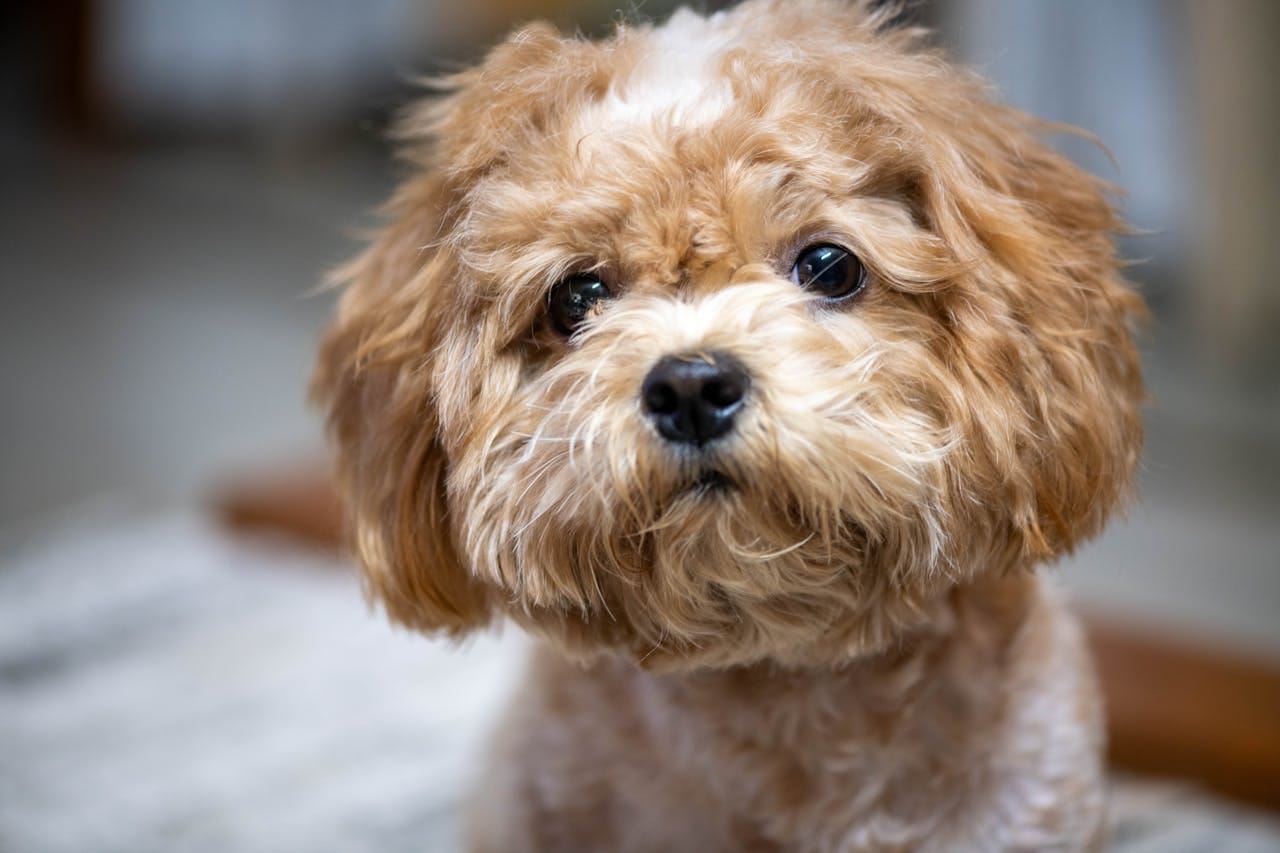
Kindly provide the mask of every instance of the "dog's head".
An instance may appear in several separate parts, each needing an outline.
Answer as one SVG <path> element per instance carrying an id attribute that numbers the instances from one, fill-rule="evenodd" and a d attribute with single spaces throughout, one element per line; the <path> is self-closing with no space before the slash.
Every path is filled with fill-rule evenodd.
<path id="1" fill-rule="evenodd" d="M 401 130 L 414 173 L 391 202 L 392 223 L 346 273 L 350 282 L 322 351 L 315 389 L 328 408 L 368 585 L 397 621 L 457 635 L 504 613 L 580 656 L 611 649 L 662 666 L 835 661 L 881 646 L 959 583 L 1056 556 L 1097 531 L 1124 491 L 1140 447 L 1140 376 L 1129 326 L 1142 305 L 1121 280 L 1110 234 L 1120 226 L 1103 185 L 1037 141 L 1031 119 L 989 101 L 981 85 L 860 6 L 828 0 L 757 0 L 707 19 L 683 11 L 662 26 L 626 29 L 601 44 L 565 38 L 540 25 L 517 32 L 479 67 L 452 77 L 449 92 L 410 115 Z"/>

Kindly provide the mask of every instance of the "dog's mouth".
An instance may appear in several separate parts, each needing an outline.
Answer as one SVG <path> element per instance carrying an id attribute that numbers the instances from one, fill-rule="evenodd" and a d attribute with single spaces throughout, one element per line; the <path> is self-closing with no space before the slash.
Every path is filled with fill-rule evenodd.
<path id="1" fill-rule="evenodd" d="M 732 479 L 723 472 L 713 469 L 708 469 L 699 473 L 689 484 L 688 491 L 700 496 L 717 496 L 733 490 L 736 486 Z"/>

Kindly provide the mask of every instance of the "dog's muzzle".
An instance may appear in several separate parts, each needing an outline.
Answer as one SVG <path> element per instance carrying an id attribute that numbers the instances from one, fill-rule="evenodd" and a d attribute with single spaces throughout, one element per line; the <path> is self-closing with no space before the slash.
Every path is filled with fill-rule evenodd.
<path id="1" fill-rule="evenodd" d="M 657 362 L 645 378 L 641 391 L 642 407 L 661 435 L 670 442 L 700 447 L 732 431 L 736 416 L 742 408 L 750 381 L 746 369 L 733 357 L 721 352 L 700 352 L 695 354 L 664 357 Z"/>

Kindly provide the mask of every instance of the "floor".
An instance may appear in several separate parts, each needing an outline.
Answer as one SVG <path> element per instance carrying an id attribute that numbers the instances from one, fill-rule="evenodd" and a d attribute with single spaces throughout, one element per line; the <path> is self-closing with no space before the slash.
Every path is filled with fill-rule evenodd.
<path id="1" fill-rule="evenodd" d="M 227 476 L 322 453 L 318 415 L 306 406 L 305 388 L 316 338 L 331 308 L 332 294 L 315 292 L 326 270 L 352 252 L 395 171 L 381 146 L 367 142 L 284 151 L 169 148 L 86 152 L 51 146 L 2 146 L 5 192 L 0 195 L 0 413 L 3 476 L 0 480 L 0 546 L 84 501 L 120 501 L 150 507 L 196 504 Z M 1063 575 L 1091 607 L 1280 658 L 1280 383 L 1250 388 L 1210 375 L 1186 349 L 1175 326 L 1158 318 L 1147 341 L 1147 370 L 1152 392 L 1139 504 L 1099 540 L 1066 563 Z"/>

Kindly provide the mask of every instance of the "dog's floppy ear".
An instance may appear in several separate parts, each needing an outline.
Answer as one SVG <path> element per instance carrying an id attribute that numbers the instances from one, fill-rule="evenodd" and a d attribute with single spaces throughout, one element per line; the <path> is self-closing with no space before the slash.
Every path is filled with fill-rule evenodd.
<path id="1" fill-rule="evenodd" d="M 331 435 L 337 447 L 337 479 L 353 525 L 353 544 L 369 591 L 384 604 L 391 619 L 414 629 L 457 635 L 488 622 L 490 614 L 486 588 L 461 565 L 452 537 L 446 495 L 447 462 L 441 446 L 432 383 L 433 343 L 450 320 L 444 288 L 450 267 L 445 253 L 432 249 L 440 224 L 442 197 L 441 180 L 430 174 L 405 185 L 391 203 L 392 222 L 366 251 L 338 275 L 347 285 L 332 325 L 323 340 L 312 385 L 312 396 L 327 409 Z"/>
<path id="2" fill-rule="evenodd" d="M 448 459 L 440 435 L 442 401 L 451 400 L 455 416 L 464 395 L 456 388 L 438 388 L 439 376 L 450 374 L 436 363 L 450 333 L 475 323 L 464 289 L 452 286 L 461 276 L 449 239 L 465 205 L 467 192 L 502 160 L 545 132 L 551 110 L 574 95 L 601 89 L 605 79 L 596 63 L 564 63 L 565 50 L 593 51 L 591 46 L 562 38 L 547 25 L 530 25 L 493 50 L 482 64 L 437 82 L 441 97 L 424 100 L 403 115 L 396 132 L 402 156 L 418 174 L 402 185 L 389 206 L 390 223 L 369 248 L 337 276 L 347 287 L 321 348 L 312 396 L 328 410 L 330 431 L 337 446 L 337 478 L 353 524 L 354 544 L 370 593 L 383 602 L 391 618 L 412 628 L 458 635 L 488 622 L 493 612 L 490 589 L 467 569 L 455 544 L 447 498 Z"/>
<path id="3" fill-rule="evenodd" d="M 1109 197 L 1111 188 L 1038 140 L 1040 132 L 1066 129 L 1038 123 L 1017 111 L 989 103 L 976 84 L 930 117 L 939 125 L 921 128 L 930 145 L 931 169 L 919 191 L 928 220 L 973 271 L 947 306 L 948 321 L 956 330 L 958 369 L 971 371 L 969 387 L 977 394 L 1008 394 L 999 410 L 1020 412 L 1022 416 L 975 424 L 976 435 L 1006 474 L 1005 490 L 1025 552 L 1039 556 L 1057 555 L 1097 532 L 1128 486 L 1142 443 L 1139 409 L 1144 396 L 1133 332 L 1146 316 L 1142 301 L 1123 279 L 1113 240 L 1125 228 Z"/>

